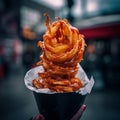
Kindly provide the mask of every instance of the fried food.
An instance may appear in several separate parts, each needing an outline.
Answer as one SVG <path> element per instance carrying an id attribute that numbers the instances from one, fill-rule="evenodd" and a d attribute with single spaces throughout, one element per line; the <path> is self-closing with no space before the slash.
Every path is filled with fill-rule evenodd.
<path id="1" fill-rule="evenodd" d="M 38 73 L 39 77 L 39 79 L 33 80 L 33 86 L 37 88 L 48 88 L 52 91 L 61 92 L 71 92 L 75 91 L 79 89 L 83 86 L 81 80 L 78 78 L 76 78 L 76 75 L 78 71 L 78 67 L 77 64 L 83 59 L 83 55 L 85 46 L 84 36 L 80 34 L 79 35 L 79 30 L 71 25 L 66 19 L 61 19 L 59 16 L 58 18 L 55 22 L 51 23 L 51 21 L 48 15 L 49 14 L 45 14 L 46 18 L 46 25 L 47 29 L 44 35 L 43 36 L 43 41 L 39 41 L 38 44 L 39 47 L 42 48 L 42 54 L 40 57 L 40 61 L 36 64 L 38 65 L 42 65 L 44 69 L 44 72 L 41 73 L 41 72 Z M 38 83 L 39 85 L 36 84 Z"/>

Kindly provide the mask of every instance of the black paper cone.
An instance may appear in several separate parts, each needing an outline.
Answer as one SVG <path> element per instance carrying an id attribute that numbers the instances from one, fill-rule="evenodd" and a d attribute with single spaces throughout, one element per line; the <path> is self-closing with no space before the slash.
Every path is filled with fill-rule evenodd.
<path id="1" fill-rule="evenodd" d="M 33 92 L 36 100 L 39 111 L 45 118 L 45 120 L 70 120 L 75 114 L 83 104 L 85 99 L 85 96 L 87 95 L 82 95 L 78 93 L 74 92 L 66 93 L 57 93 L 53 94 L 39 93 Z"/>
<path id="2" fill-rule="evenodd" d="M 70 120 L 80 108 L 84 102 L 86 94 L 90 94 L 90 93 L 94 84 L 94 80 L 92 76 L 90 80 L 89 80 L 86 74 L 80 65 L 78 65 L 79 69 L 77 74 L 76 77 L 80 78 L 82 80 L 84 87 L 75 92 L 64 93 L 60 93 L 50 92 L 50 90 L 48 89 L 37 89 L 33 86 L 32 81 L 33 79 L 37 79 L 38 78 L 38 74 L 39 72 L 43 72 L 44 70 L 42 66 L 37 67 L 32 69 L 27 72 L 24 79 L 26 87 L 30 90 L 33 91 L 36 101 L 39 111 L 45 118 L 47 120 Z"/>

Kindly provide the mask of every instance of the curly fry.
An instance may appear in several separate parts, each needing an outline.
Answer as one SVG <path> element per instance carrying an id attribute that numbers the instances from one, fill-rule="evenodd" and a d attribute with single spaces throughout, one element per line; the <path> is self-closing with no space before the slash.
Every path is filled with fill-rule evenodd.
<path id="1" fill-rule="evenodd" d="M 42 54 L 40 58 L 40 61 L 36 64 L 38 65 L 42 65 L 44 69 L 44 72 L 42 73 L 38 73 L 39 77 L 38 80 L 33 80 L 33 84 L 37 89 L 42 88 L 48 88 L 52 91 L 61 92 L 71 92 L 75 91 L 79 89 L 83 86 L 81 80 L 78 78 L 76 78 L 76 73 L 77 75 L 78 69 L 77 64 L 83 59 L 83 55 L 85 46 L 84 36 L 80 34 L 79 33 L 78 29 L 69 24 L 69 23 L 66 19 L 62 19 L 59 17 L 58 17 L 56 22 L 50 23 L 51 20 L 50 19 L 47 13 L 43 14 L 46 16 L 46 25 L 47 29 L 44 35 L 43 36 L 43 42 L 39 41 L 38 43 L 38 47 L 42 48 L 43 53 Z M 40 79 L 42 79 L 42 82 L 40 82 Z"/>

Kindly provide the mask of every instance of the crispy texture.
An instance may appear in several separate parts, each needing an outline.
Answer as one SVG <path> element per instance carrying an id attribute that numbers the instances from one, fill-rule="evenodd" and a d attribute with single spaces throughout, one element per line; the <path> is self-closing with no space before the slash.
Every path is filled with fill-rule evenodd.
<path id="1" fill-rule="evenodd" d="M 83 86 L 81 81 L 80 79 L 75 77 L 78 71 L 77 63 L 78 64 L 83 59 L 83 55 L 85 46 L 84 36 L 80 34 L 79 33 L 78 29 L 70 25 L 66 19 L 62 19 L 59 17 L 58 16 L 58 20 L 52 23 L 50 23 L 50 19 L 48 15 L 49 14 L 45 14 L 46 18 L 46 25 L 47 29 L 44 35 L 43 36 L 43 41 L 39 41 L 38 44 L 39 47 L 42 48 L 42 54 L 40 57 L 40 61 L 36 64 L 38 65 L 42 65 L 44 69 L 44 72 L 42 73 L 38 73 L 39 77 L 39 79 L 37 80 L 33 80 L 33 84 L 37 89 L 42 88 L 48 88 L 52 91 L 61 92 L 71 92 L 75 91 L 79 89 Z M 39 81 L 42 80 L 42 82 Z"/>

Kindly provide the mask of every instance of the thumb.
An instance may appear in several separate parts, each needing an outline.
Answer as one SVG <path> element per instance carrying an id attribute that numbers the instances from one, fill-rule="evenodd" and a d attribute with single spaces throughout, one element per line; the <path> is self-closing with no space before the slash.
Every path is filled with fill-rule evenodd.
<path id="1" fill-rule="evenodd" d="M 71 120 L 79 120 L 81 117 L 86 108 L 86 105 L 82 105 L 80 109 L 78 111 L 73 117 Z"/>
<path id="2" fill-rule="evenodd" d="M 34 118 L 32 119 L 35 120 L 44 120 L 46 119 L 42 116 L 44 115 L 39 114 Z"/>

